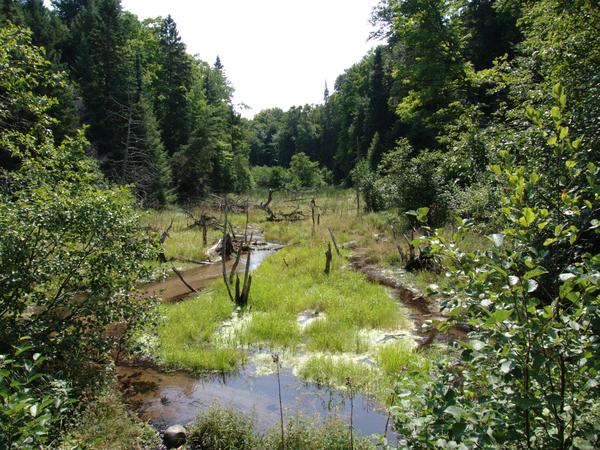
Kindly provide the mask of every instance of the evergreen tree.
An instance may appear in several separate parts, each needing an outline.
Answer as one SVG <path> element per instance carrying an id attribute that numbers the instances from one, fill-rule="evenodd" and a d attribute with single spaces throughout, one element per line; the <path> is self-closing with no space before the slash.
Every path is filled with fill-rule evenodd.
<path id="1" fill-rule="evenodd" d="M 186 49 L 179 35 L 176 24 L 170 15 L 163 20 L 158 32 L 159 40 L 160 64 L 156 78 L 154 89 L 157 96 L 156 109 L 157 118 L 160 124 L 162 138 L 168 155 L 173 155 L 183 145 L 187 143 L 190 135 L 189 109 L 188 94 L 191 88 L 192 78 L 192 73 L 190 57 L 186 53 Z"/>
<path id="2" fill-rule="evenodd" d="M 130 67 L 127 60 L 126 49 L 127 38 L 121 17 L 121 6 L 119 0 L 97 0 L 86 9 L 77 24 L 75 36 L 80 36 L 80 48 L 76 62 L 75 69 L 82 91 L 85 108 L 84 121 L 90 124 L 89 136 L 106 175 L 113 180 L 120 180 L 127 136 L 127 123 L 128 113 L 127 109 L 130 104 Z"/>

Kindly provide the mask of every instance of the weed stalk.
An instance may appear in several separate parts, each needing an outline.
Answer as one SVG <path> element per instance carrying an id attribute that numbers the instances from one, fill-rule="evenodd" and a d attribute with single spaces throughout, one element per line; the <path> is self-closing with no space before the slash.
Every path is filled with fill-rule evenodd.
<path id="1" fill-rule="evenodd" d="M 286 450 L 285 449 L 284 422 L 282 400 L 281 388 L 280 375 L 280 361 L 278 353 L 272 353 L 272 359 L 276 366 L 278 387 L 278 392 L 280 411 L 280 416 L 281 438 L 281 446 L 282 450 Z"/>

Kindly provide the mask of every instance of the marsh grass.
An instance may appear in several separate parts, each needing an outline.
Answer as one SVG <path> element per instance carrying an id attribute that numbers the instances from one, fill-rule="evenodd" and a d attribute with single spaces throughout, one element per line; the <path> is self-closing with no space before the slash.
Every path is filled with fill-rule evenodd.
<path id="1" fill-rule="evenodd" d="M 159 359 L 167 366 L 180 368 L 182 367 L 200 371 L 204 370 L 225 372 L 235 370 L 244 362 L 245 356 L 241 349 L 225 345 L 216 345 L 213 341 L 214 335 L 221 323 L 231 317 L 233 310 L 233 304 L 223 296 L 214 298 L 210 293 L 205 293 L 192 300 L 172 305 L 164 305 L 160 307 L 160 312 L 164 317 L 158 328 L 159 345 L 157 351 Z"/>
<path id="2" fill-rule="evenodd" d="M 116 381 L 110 381 L 100 388 L 90 400 L 85 403 L 85 409 L 78 415 L 72 418 L 72 422 L 62 440 L 58 450 L 94 448 L 100 450 L 128 450 L 136 448 L 157 448 L 160 444 L 160 439 L 157 432 L 150 425 L 139 420 L 134 414 L 130 413 L 119 391 Z"/>
<path id="3" fill-rule="evenodd" d="M 378 369 L 361 362 L 356 362 L 341 356 L 323 355 L 318 355 L 310 358 L 298 369 L 298 375 L 302 378 L 322 386 L 331 387 L 339 389 L 346 389 L 347 380 L 351 380 L 353 389 L 361 391 L 373 393 L 377 388 L 377 382 L 381 377 Z"/>
<path id="4" fill-rule="evenodd" d="M 254 314 L 243 338 L 247 342 L 259 342 L 269 343 L 275 347 L 280 345 L 287 346 L 301 342 L 311 351 L 321 351 L 342 352 L 364 350 L 366 346 L 359 337 L 359 329 L 395 329 L 408 326 L 408 322 L 401 309 L 382 287 L 372 284 L 361 275 L 343 266 L 344 262 L 341 258 L 334 258 L 332 273 L 328 276 L 324 274 L 324 243 L 312 240 L 302 245 L 290 246 L 269 258 L 256 270 L 249 305 Z M 322 312 L 326 318 L 314 322 L 301 331 L 297 324 L 297 317 L 306 310 Z"/>
<path id="5" fill-rule="evenodd" d="M 331 275 L 324 275 L 325 251 L 330 237 L 328 228 L 332 229 L 339 245 L 353 240 L 374 264 L 393 264 L 399 257 L 390 229 L 390 218 L 380 213 L 357 214 L 352 192 L 338 190 L 325 192 L 316 199 L 321 214 L 320 223 L 313 231 L 310 219 L 293 223 L 265 221 L 265 211 L 251 207 L 249 214 L 251 223 L 264 230 L 266 240 L 289 245 L 264 261 L 254 273 L 249 303 L 245 312 L 247 320 L 224 339 L 218 339 L 219 326 L 232 317 L 234 307 L 227 294 L 222 280 L 216 281 L 211 290 L 194 299 L 175 305 L 163 305 L 160 310 L 165 319 L 158 329 L 159 339 L 158 356 L 167 366 L 206 370 L 229 371 L 237 369 L 244 360 L 244 348 L 255 347 L 296 352 L 314 352 L 319 355 L 300 367 L 300 376 L 326 384 L 342 386 L 348 376 L 358 390 L 372 389 L 372 380 L 380 380 L 390 390 L 391 379 L 413 357 L 417 360 L 422 357 L 408 348 L 394 348 L 369 341 L 362 332 L 373 330 L 396 330 L 410 327 L 405 312 L 383 287 L 370 282 L 362 275 L 349 268 L 346 259 L 350 251 L 341 248 L 342 258 L 334 253 Z M 173 230 L 166 242 L 167 256 L 177 255 L 192 258 L 203 258 L 200 230 L 184 231 L 189 223 L 187 216 L 179 211 L 167 211 L 148 216 L 148 224 L 164 230 L 173 219 Z M 276 211 L 291 211 L 298 208 L 308 211 L 310 197 L 288 198 L 275 194 L 272 206 Z M 344 354 L 369 354 L 379 367 L 373 367 L 338 356 Z M 319 314 L 321 318 L 303 327 L 298 326 L 298 317 L 307 311 Z M 244 214 L 231 214 L 229 220 L 240 230 L 246 219 Z M 220 233 L 212 230 L 209 234 L 209 245 L 220 239 Z M 264 201 L 265 197 L 254 198 L 252 202 Z M 428 275 L 422 274 L 423 283 Z M 193 213 L 200 215 L 199 209 Z"/>
<path id="6" fill-rule="evenodd" d="M 191 449 L 220 450 L 224 449 L 233 450 L 259 449 L 264 450 L 278 450 L 282 449 L 281 432 L 278 426 L 274 426 L 263 434 L 255 432 L 255 419 L 253 415 L 236 410 L 230 407 L 223 407 L 214 404 L 211 408 L 202 412 L 190 426 L 188 444 Z M 286 422 L 284 431 L 285 439 L 285 448 L 289 450 L 350 450 L 351 446 L 348 425 L 337 417 L 329 417 L 322 423 L 318 423 L 316 417 L 313 421 L 297 414 Z M 376 449 L 367 437 L 358 437 L 354 442 L 354 450 Z"/>

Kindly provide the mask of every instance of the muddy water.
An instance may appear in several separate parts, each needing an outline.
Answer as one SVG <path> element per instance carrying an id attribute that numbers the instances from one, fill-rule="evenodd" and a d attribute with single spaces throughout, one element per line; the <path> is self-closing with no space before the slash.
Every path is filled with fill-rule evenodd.
<path id="1" fill-rule="evenodd" d="M 223 406 L 230 406 L 247 413 L 253 414 L 256 420 L 256 429 L 260 432 L 277 425 L 279 421 L 279 405 L 277 379 L 276 375 L 256 376 L 251 366 L 234 375 L 205 377 L 199 378 L 183 372 L 164 373 L 153 369 L 144 369 L 125 367 L 118 367 L 118 375 L 127 396 L 137 409 L 141 417 L 160 429 L 175 424 L 186 424 L 195 419 L 198 413 L 216 403 Z M 333 390 L 322 388 L 314 384 L 302 382 L 289 371 L 283 370 L 281 374 L 282 400 L 285 416 L 290 417 L 297 414 L 320 421 L 330 415 L 349 422 L 351 408 L 348 396 Z M 355 429 L 364 435 L 383 434 L 386 427 L 387 415 L 368 398 L 360 395 L 355 395 L 353 402 L 353 422 Z M 395 443 L 396 439 L 389 426 L 388 435 L 389 442 Z"/>
<path id="2" fill-rule="evenodd" d="M 174 275 L 166 279 L 146 284 L 140 288 L 142 297 L 158 296 L 168 303 L 173 303 L 181 300 L 190 295 L 190 291 L 177 276 Z M 204 265 L 183 272 L 183 276 L 188 284 L 198 291 L 206 288 L 211 285 L 214 281 L 222 277 L 222 266 L 220 262 L 218 263 Z M 270 255 L 282 247 L 280 245 L 269 243 L 264 243 L 253 248 L 250 261 L 250 267 L 251 271 L 255 269 Z M 246 262 L 243 256 L 238 265 L 238 271 L 244 271 Z M 227 269 L 230 270 L 233 264 L 233 259 L 227 260 Z"/>

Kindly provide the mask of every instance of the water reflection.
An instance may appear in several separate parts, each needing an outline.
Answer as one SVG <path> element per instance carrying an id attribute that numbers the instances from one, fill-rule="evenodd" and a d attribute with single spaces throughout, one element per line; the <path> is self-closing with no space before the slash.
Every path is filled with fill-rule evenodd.
<path id="1" fill-rule="evenodd" d="M 254 415 L 257 431 L 263 431 L 277 424 L 279 420 L 279 408 L 276 375 L 254 376 L 251 368 L 247 368 L 234 375 L 224 376 L 196 377 L 183 372 L 163 373 L 154 369 L 119 367 L 118 374 L 128 398 L 137 408 L 141 417 L 158 428 L 162 428 L 176 423 L 185 424 L 194 420 L 198 413 L 216 403 L 225 406 L 229 406 Z M 282 392 L 282 401 L 285 413 L 288 417 L 299 413 L 305 416 L 321 420 L 332 414 L 349 421 L 350 413 L 350 402 L 348 397 L 339 391 L 323 388 L 311 383 L 305 383 L 285 369 L 281 374 Z M 384 432 L 388 416 L 369 398 L 358 394 L 354 398 L 354 408 L 353 421 L 355 429 L 364 435 L 380 434 Z M 389 442 L 396 442 L 392 432 L 388 431 Z"/>

